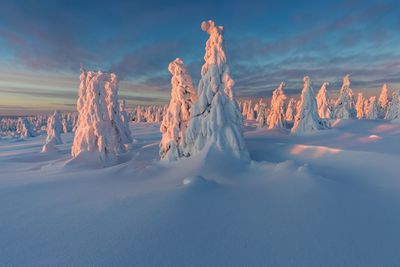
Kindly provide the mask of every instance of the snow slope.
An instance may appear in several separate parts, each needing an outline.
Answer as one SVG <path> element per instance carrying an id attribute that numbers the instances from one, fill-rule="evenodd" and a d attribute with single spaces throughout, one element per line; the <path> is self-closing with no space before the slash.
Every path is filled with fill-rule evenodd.
<path id="1" fill-rule="evenodd" d="M 291 136 L 288 130 L 281 129 L 269 130 L 247 125 L 245 139 L 252 161 L 249 165 L 241 163 L 234 158 L 221 157 L 217 152 L 208 154 L 209 161 L 205 162 L 203 152 L 171 164 L 159 163 L 158 158 L 158 145 L 161 137 L 158 124 L 136 123 L 131 125 L 134 141 L 132 150 L 119 158 L 119 164 L 108 168 L 92 169 L 68 164 L 73 137 L 71 133 L 63 136 L 65 144 L 57 145 L 59 152 L 42 154 L 40 150 L 45 138 L 41 136 L 24 140 L 9 139 L 0 141 L 0 266 L 262 266 L 396 266 L 400 260 L 398 250 L 400 243 L 400 176 L 400 124 L 379 121 L 353 120 L 338 120 L 332 124 L 332 129 L 309 136 Z"/>

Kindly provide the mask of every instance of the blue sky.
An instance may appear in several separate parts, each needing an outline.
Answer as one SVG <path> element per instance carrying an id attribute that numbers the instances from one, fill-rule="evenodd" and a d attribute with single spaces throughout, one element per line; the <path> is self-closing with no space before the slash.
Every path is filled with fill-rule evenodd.
<path id="1" fill-rule="evenodd" d="M 177 57 L 184 59 L 195 82 L 199 79 L 207 35 L 200 30 L 201 20 L 212 19 L 225 27 L 225 35 L 232 75 L 236 82 L 237 96 L 242 97 L 268 97 L 281 80 L 287 82 L 287 94 L 299 94 L 303 75 L 310 75 L 317 89 L 323 80 L 329 80 L 332 95 L 338 90 L 343 74 L 351 73 L 353 90 L 374 93 L 380 88 L 383 82 L 388 82 L 392 90 L 400 88 L 400 4 L 396 1 L 234 1 L 62 1 L 54 0 L 34 1 L 2 0 L 0 11 L 0 114 L 17 114 L 74 108 L 78 83 L 80 63 L 84 64 L 86 68 L 113 71 L 121 78 L 120 95 L 131 105 L 137 104 L 166 103 L 169 98 L 170 77 L 167 69 L 168 63 Z"/>

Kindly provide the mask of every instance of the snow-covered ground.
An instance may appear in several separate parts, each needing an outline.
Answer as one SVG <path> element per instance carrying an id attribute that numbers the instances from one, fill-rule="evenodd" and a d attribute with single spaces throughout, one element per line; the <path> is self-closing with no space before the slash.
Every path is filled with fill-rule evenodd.
<path id="1" fill-rule="evenodd" d="M 134 140 L 132 151 L 119 159 L 119 164 L 112 167 L 92 169 L 69 160 L 73 135 L 61 136 L 67 144 L 57 145 L 59 152 L 39 153 L 46 139 L 43 135 L 25 140 L 9 139 L 0 140 L 0 265 L 5 266 L 396 266 L 400 261 L 400 124 L 369 120 L 345 120 L 335 122 L 332 129 L 321 131 L 311 136 L 294 136 L 284 129 L 258 129 L 250 122 L 246 129 L 245 138 L 252 161 L 245 166 L 233 158 L 226 158 L 215 152 L 207 155 L 200 153 L 191 158 L 168 164 L 158 161 L 160 135 L 159 124 L 139 123 L 130 125 Z"/>

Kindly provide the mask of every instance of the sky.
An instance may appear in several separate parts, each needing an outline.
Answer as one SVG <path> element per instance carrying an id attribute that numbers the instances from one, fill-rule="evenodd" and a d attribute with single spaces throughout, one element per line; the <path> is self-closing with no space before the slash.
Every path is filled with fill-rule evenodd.
<path id="1" fill-rule="evenodd" d="M 48 112 L 55 110 L 74 110 L 79 82 L 80 64 L 89 69 L 115 72 L 120 79 L 120 99 L 126 99 L 129 106 L 168 103 L 170 95 L 170 75 L 167 68 L 169 62 L 180 56 L 184 60 L 196 86 L 199 79 L 207 34 L 201 31 L 200 25 L 202 21 L 211 19 L 225 28 L 225 43 L 232 76 L 236 83 L 236 93 L 239 98 L 251 98 L 268 97 L 281 81 L 286 81 L 286 95 L 300 95 L 303 76 L 309 75 L 317 90 L 325 79 L 330 83 L 329 90 L 333 97 L 340 88 L 342 77 L 349 72 L 351 76 L 353 91 L 376 95 L 383 83 L 388 83 L 392 91 L 400 88 L 400 1 L 351 0 L 343 1 L 288 1 L 284 0 L 246 1 L 229 0 L 223 1 L 154 1 L 28 0 L 1 0 L 0 13 L 0 115 L 21 115 Z"/>

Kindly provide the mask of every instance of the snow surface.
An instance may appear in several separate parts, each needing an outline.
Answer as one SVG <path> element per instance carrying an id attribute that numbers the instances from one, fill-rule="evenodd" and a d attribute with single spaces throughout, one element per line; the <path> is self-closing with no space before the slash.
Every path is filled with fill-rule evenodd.
<path id="1" fill-rule="evenodd" d="M 168 165 L 158 161 L 158 147 L 161 137 L 158 123 L 130 123 L 134 140 L 132 149 L 115 166 L 98 169 L 67 165 L 74 134 L 68 133 L 62 136 L 64 144 L 56 145 L 59 153 L 39 153 L 46 137 L 42 135 L 25 140 L 7 139 L 0 140 L 0 265 L 5 266 L 396 266 L 400 260 L 398 250 L 400 243 L 400 141 L 400 124 L 376 120 L 337 120 L 332 125 L 332 129 L 318 132 L 310 136 L 294 136 L 284 129 L 260 129 L 251 125 L 245 128 L 245 139 L 252 161 L 246 165 L 234 158 L 222 158 L 208 154 L 209 161 L 205 162 L 204 152 Z"/>

